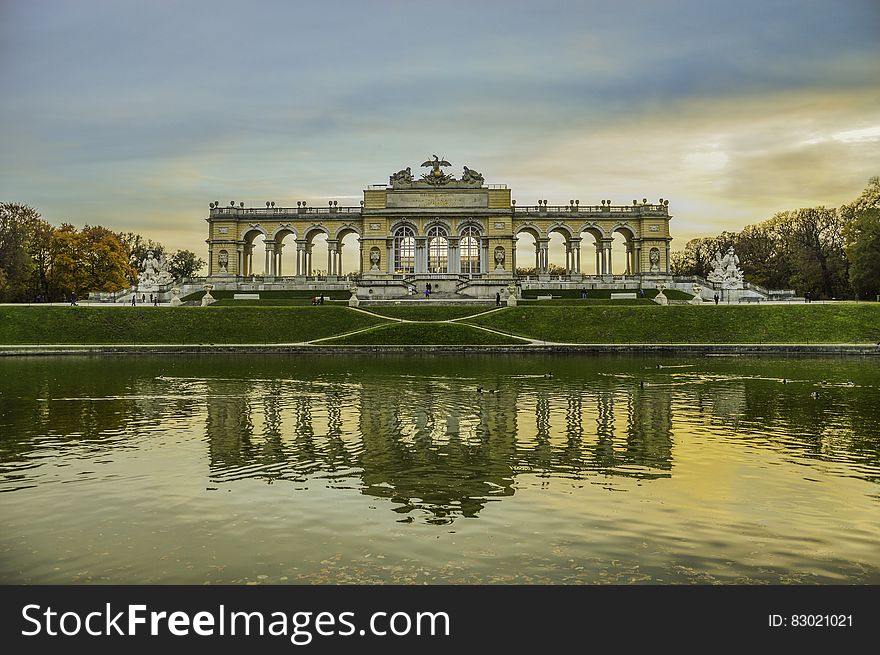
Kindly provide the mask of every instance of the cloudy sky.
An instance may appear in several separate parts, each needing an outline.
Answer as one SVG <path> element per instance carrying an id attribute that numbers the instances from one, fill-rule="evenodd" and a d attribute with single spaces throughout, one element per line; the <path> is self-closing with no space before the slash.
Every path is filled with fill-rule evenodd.
<path id="1" fill-rule="evenodd" d="M 433 153 L 483 172 L 488 183 L 507 183 L 520 204 L 546 197 L 551 204 L 669 198 L 675 249 L 691 238 L 760 221 L 780 210 L 850 201 L 880 169 L 880 0 L 658 0 L 476 1 L 188 1 L 0 0 L 0 200 L 32 204 L 51 222 L 96 223 L 205 253 L 206 216 L 209 201 L 325 205 L 330 198 L 355 206 L 365 185 L 385 182 L 390 172 L 419 164 Z"/>

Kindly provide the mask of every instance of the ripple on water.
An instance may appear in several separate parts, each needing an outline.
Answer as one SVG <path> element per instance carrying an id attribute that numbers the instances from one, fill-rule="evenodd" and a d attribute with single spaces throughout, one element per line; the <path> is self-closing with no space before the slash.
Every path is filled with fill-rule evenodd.
<path id="1" fill-rule="evenodd" d="M 825 583 L 878 582 L 877 535 L 880 469 L 880 412 L 876 398 L 880 375 L 851 361 L 714 359 L 681 362 L 619 358 L 496 358 L 459 360 L 354 359 L 338 363 L 325 360 L 148 360 L 123 368 L 103 360 L 85 365 L 83 374 L 61 378 L 48 361 L 0 381 L 0 508 L 10 528 L 0 535 L 2 582 L 266 582 Z M 246 375 L 228 374 L 237 361 L 247 361 Z"/>

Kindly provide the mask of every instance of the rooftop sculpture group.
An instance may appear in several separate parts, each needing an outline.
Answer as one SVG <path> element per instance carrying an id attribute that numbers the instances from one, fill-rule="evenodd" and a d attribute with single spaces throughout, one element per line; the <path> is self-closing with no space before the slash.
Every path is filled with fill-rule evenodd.
<path id="1" fill-rule="evenodd" d="M 448 186 L 459 187 L 479 188 L 484 184 L 484 176 L 476 171 L 465 166 L 463 168 L 463 176 L 457 180 L 451 175 L 444 173 L 442 168 L 452 166 L 448 161 L 433 154 L 433 159 L 425 161 L 421 166 L 431 168 L 416 181 L 410 167 L 405 168 L 390 176 L 390 184 L 394 189 L 407 188 L 418 188 Z"/>

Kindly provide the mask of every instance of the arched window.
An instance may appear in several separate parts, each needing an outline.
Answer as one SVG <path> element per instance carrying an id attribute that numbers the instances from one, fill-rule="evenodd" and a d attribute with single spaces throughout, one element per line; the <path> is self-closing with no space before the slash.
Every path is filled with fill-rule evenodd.
<path id="1" fill-rule="evenodd" d="M 469 226 L 462 232 L 460 240 L 460 272 L 466 274 L 471 274 L 480 273 L 480 235 L 477 229 L 473 226 Z"/>
<path id="2" fill-rule="evenodd" d="M 415 270 L 414 259 L 415 261 L 415 239 L 413 230 L 410 227 L 404 226 L 397 229 L 394 234 L 394 267 L 395 273 L 413 273 Z"/>
<path id="3" fill-rule="evenodd" d="M 427 233 L 428 241 L 428 273 L 446 273 L 448 270 L 448 241 L 447 234 L 444 228 L 438 226 L 430 227 Z"/>

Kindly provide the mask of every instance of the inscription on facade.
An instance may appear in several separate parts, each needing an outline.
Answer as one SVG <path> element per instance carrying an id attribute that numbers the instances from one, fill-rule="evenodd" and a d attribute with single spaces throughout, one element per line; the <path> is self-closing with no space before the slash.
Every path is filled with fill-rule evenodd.
<path id="1" fill-rule="evenodd" d="M 443 208 L 488 208 L 488 193 L 451 193 L 447 192 L 433 193 L 398 193 L 387 194 L 386 207 L 391 208 L 432 208 L 436 207 Z"/>
<path id="2" fill-rule="evenodd" d="M 380 224 L 378 223 L 370 223 L 370 229 L 373 230 L 380 230 L 381 228 Z"/>
<path id="3" fill-rule="evenodd" d="M 505 223 L 500 223 L 496 222 L 494 225 L 495 229 L 500 230 L 504 229 L 505 227 Z"/>

